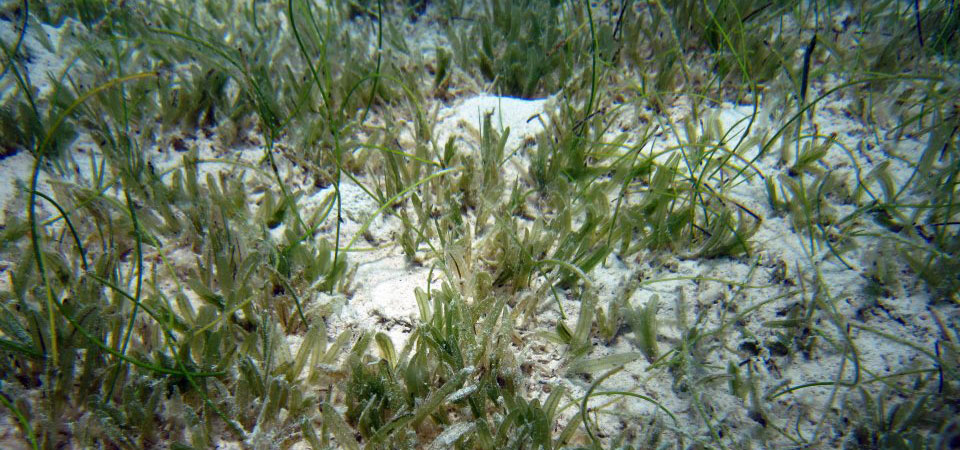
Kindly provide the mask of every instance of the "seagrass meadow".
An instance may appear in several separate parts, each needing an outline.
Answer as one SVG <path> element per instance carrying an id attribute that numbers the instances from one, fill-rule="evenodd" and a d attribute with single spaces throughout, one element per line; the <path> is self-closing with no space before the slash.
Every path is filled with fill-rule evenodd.
<path id="1" fill-rule="evenodd" d="M 960 449 L 960 5 L 955 1 L 742 0 L 267 0 L 63 1 L 2 0 L 0 8 L 0 449 L 361 449 Z"/>

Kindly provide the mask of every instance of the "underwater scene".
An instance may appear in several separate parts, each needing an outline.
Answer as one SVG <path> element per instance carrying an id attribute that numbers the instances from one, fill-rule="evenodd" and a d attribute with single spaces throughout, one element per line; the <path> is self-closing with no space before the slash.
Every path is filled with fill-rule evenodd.
<path id="1" fill-rule="evenodd" d="M 960 449 L 960 4 L 955 0 L 162 0 L 1 0 L 0 22 L 0 449 Z"/>

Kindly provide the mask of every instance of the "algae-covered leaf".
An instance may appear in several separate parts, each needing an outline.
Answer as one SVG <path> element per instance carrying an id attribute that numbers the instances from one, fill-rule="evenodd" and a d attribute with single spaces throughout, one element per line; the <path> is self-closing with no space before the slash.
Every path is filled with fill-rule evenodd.
<path id="1" fill-rule="evenodd" d="M 306 364 L 308 359 L 314 353 L 314 349 L 322 347 L 322 342 L 323 338 L 320 334 L 321 327 L 312 326 L 304 338 L 291 366 L 289 368 L 286 375 L 287 382 L 291 382 L 299 376 Z"/>
<path id="2" fill-rule="evenodd" d="M 450 395 L 461 386 L 468 376 L 472 375 L 477 370 L 471 366 L 460 370 L 457 375 L 446 382 L 438 389 L 432 392 L 427 398 L 416 410 L 412 419 L 412 424 L 416 427 L 427 417 L 437 411 Z"/>
<path id="3" fill-rule="evenodd" d="M 659 306 L 659 295 L 653 295 L 640 311 L 632 310 L 628 313 L 628 320 L 635 335 L 640 348 L 649 361 L 655 360 L 659 353 L 656 338 L 657 330 L 658 326 L 657 321 L 657 313 Z"/>
<path id="4" fill-rule="evenodd" d="M 572 361 L 567 369 L 567 374 L 589 374 L 628 364 L 645 355 L 639 352 L 628 352 L 626 353 L 614 354 L 590 359 L 584 358 Z"/>
<path id="5" fill-rule="evenodd" d="M 321 408 L 324 421 L 324 428 L 329 430 L 334 436 L 341 448 L 345 448 L 351 450 L 359 450 L 359 444 L 354 436 L 354 432 L 339 413 L 335 411 L 332 405 L 328 403 L 324 403 Z"/>
<path id="6" fill-rule="evenodd" d="M 436 450 L 453 448 L 457 442 L 462 438 L 475 430 L 476 426 L 475 422 L 462 422 L 453 425 L 447 428 L 435 438 L 428 448 L 430 450 Z"/>
<path id="7" fill-rule="evenodd" d="M 391 368 L 396 367 L 397 359 L 397 353 L 390 337 L 382 332 L 378 332 L 375 336 L 375 340 L 381 356 L 385 360 L 389 363 Z"/>

